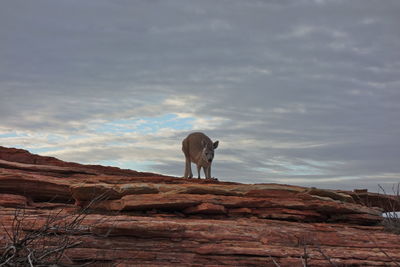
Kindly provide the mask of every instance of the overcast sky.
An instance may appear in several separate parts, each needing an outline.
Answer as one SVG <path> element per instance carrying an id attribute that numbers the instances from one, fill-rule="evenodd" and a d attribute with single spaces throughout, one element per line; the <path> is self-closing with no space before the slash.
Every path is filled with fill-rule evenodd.
<path id="1" fill-rule="evenodd" d="M 190 132 L 203 131 L 213 140 L 220 140 L 211 174 L 219 179 L 249 183 L 267 183 L 272 182 L 340 189 L 368 188 L 375 191 L 379 184 L 388 186 L 400 181 L 400 1 L 396 0 L 182 0 L 5 0 L 0 2 L 0 145 L 27 149 L 31 152 L 76 162 L 107 165 L 179 176 L 183 175 L 184 159 L 180 142 Z"/>

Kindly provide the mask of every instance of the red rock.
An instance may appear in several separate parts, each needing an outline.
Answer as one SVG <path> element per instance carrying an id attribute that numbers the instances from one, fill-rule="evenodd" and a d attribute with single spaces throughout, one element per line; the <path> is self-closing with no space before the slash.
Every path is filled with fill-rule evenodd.
<path id="1" fill-rule="evenodd" d="M 400 192 L 391 192 L 397 194 L 395 195 L 385 194 L 371 193 L 366 191 L 362 191 L 360 192 L 348 192 L 353 198 L 355 202 L 360 204 L 365 205 L 372 207 L 378 207 L 382 208 L 384 212 L 387 212 L 400 211 L 400 198 L 399 194 Z"/>
<path id="2" fill-rule="evenodd" d="M 11 162 L 30 164 L 39 165 L 54 166 L 65 167 L 71 167 L 77 169 L 85 169 L 89 171 L 103 174 L 112 175 L 140 176 L 142 177 L 145 176 L 149 177 L 152 176 L 163 176 L 161 175 L 156 175 L 152 173 L 139 172 L 130 170 L 126 170 L 115 167 L 96 165 L 86 165 L 70 162 L 65 162 L 53 157 L 49 157 L 32 154 L 27 150 L 12 148 L 8 148 L 0 146 L 0 159 Z"/>
<path id="3" fill-rule="evenodd" d="M 306 250 L 309 266 L 332 266 L 327 257 L 338 266 L 397 266 L 400 262 L 400 236 L 387 232 L 380 225 L 382 209 L 370 207 L 363 197 L 355 196 L 353 192 L 325 190 L 285 185 L 271 184 L 250 185 L 234 183 L 170 177 L 100 166 L 92 166 L 63 162 L 54 158 L 43 157 L 21 150 L 0 148 L 0 228 L 8 231 L 0 231 L 0 256 L 9 240 L 7 235 L 15 224 L 15 214 L 21 215 L 23 230 L 31 233 L 49 222 L 49 218 L 57 218 L 53 222 L 63 225 L 69 222 L 78 222 L 72 229 L 60 227 L 49 228 L 48 245 L 56 247 L 61 236 L 83 242 L 77 247 L 66 250 L 65 265 L 81 265 L 89 262 L 93 266 L 278 266 L 303 266 L 302 259 Z M 379 205 L 379 201 L 397 200 L 389 196 L 361 192 L 372 199 L 375 206 L 387 209 L 387 204 Z M 85 213 L 79 214 L 80 207 L 72 205 L 72 200 L 82 207 L 89 206 Z"/>
<path id="4" fill-rule="evenodd" d="M 49 165 L 55 165 L 59 164 L 60 165 L 64 164 L 64 162 L 55 158 L 51 157 L 47 157 L 36 155 L 29 153 L 29 151 L 21 149 L 12 148 L 8 148 L 0 146 L 0 159 L 7 160 L 5 161 L 24 163 L 28 164 Z"/>
<path id="5" fill-rule="evenodd" d="M 115 199 L 119 199 L 126 195 L 145 194 L 152 194 L 159 193 L 159 191 L 154 184 L 144 183 L 125 184 L 121 185 L 121 186 L 103 183 L 97 183 L 93 184 L 76 184 L 71 186 L 70 189 L 72 196 L 75 200 L 84 201 L 89 201 L 95 198 L 98 198 L 110 200 Z"/>
<path id="6" fill-rule="evenodd" d="M 229 214 L 236 215 L 234 214 L 241 215 L 246 215 L 253 214 L 253 211 L 251 209 L 247 208 L 236 208 L 234 209 L 229 209 Z"/>
<path id="7" fill-rule="evenodd" d="M 302 210 L 286 209 L 280 208 L 282 209 L 274 208 L 270 209 L 266 208 L 262 208 L 258 209 L 253 209 L 251 213 L 257 215 L 257 217 L 261 218 L 278 219 L 283 220 L 298 221 L 309 222 L 322 221 L 326 221 L 328 216 L 324 216 L 317 212 L 310 210 Z"/>
<path id="8" fill-rule="evenodd" d="M 55 179 L 52 177 L 41 175 L 36 174 L 32 175 L 23 173 L 10 173 L 6 170 L 0 174 L 0 192 L 8 193 L 26 196 L 36 201 L 44 201 L 67 202 L 72 201 L 72 197 L 69 191 L 69 187 L 71 182 L 67 180 L 63 180 Z"/>
<path id="9" fill-rule="evenodd" d="M 184 211 L 183 209 L 183 213 L 188 214 L 226 214 L 226 210 L 224 206 L 210 203 L 203 203 L 196 206 L 194 206 L 187 208 Z"/>
<path id="10" fill-rule="evenodd" d="M 179 195 L 157 194 L 146 194 L 142 195 L 130 195 L 122 197 L 122 210 L 144 210 L 153 209 L 172 210 L 180 211 L 188 207 L 197 205 L 201 203 L 202 198 L 197 195 L 192 195 L 197 197 L 192 197 L 188 198 L 187 195 Z"/>
<path id="11" fill-rule="evenodd" d="M 28 200 L 26 197 L 18 195 L 8 194 L 0 194 L 0 206 L 5 207 L 15 207 L 17 208 L 22 207 L 20 208 L 27 206 L 28 204 Z"/>

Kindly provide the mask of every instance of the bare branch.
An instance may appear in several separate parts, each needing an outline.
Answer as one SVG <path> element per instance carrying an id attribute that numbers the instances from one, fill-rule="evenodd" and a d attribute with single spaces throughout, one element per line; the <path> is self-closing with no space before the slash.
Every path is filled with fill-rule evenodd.
<path id="1" fill-rule="evenodd" d="M 333 262 L 332 262 L 330 257 L 323 252 L 321 247 L 319 246 L 317 246 L 318 253 L 319 251 L 323 257 L 331 264 L 329 265 L 336 267 L 337 265 Z"/>
<path id="2" fill-rule="evenodd" d="M 11 242 L 13 239 L 13 238 L 11 234 L 7 229 L 7 228 L 3 223 L 3 222 L 0 223 L 2 224 L 4 231 L 5 229 L 5 232 Z"/>
<path id="3" fill-rule="evenodd" d="M 82 209 L 77 214 L 66 213 L 64 209 L 59 209 L 47 213 L 44 218 L 33 217 L 28 214 L 25 208 L 15 209 L 14 214 L 9 226 L 7 227 L 1 222 L 4 229 L 3 239 L 9 239 L 0 257 L 0 267 L 5 266 L 24 266 L 55 265 L 68 263 L 73 264 L 73 261 L 65 255 L 66 250 L 78 246 L 84 242 L 78 241 L 72 236 L 82 232 L 82 225 L 87 215 L 87 211 L 97 202 L 105 199 L 107 191 L 92 200 Z M 78 266 L 86 266 L 86 264 Z"/>
<path id="4" fill-rule="evenodd" d="M 3 254 L 2 258 L 7 255 L 10 250 L 13 250 L 13 252 L 11 256 L 6 259 L 3 263 L 0 263 L 0 266 L 4 266 L 13 259 L 16 255 L 17 250 L 15 246 L 11 246 L 6 249 L 6 250 Z"/>
<path id="5" fill-rule="evenodd" d="M 387 252 L 383 250 L 383 248 L 378 245 L 374 239 L 370 236 L 368 236 L 368 237 L 380 251 L 381 252 L 392 262 L 397 266 L 400 266 L 400 264 L 393 259 Z"/>
<path id="6" fill-rule="evenodd" d="M 30 267 L 34 267 L 33 262 L 31 258 L 31 257 L 33 253 L 34 252 L 30 252 L 27 257 Z"/>
<path id="7" fill-rule="evenodd" d="M 274 257 L 273 259 L 270 255 L 269 257 L 272 261 L 276 267 L 280 267 L 280 266 L 274 259 Z"/>
<path id="8" fill-rule="evenodd" d="M 80 242 L 76 242 L 70 245 L 65 245 L 61 247 L 58 247 L 45 253 L 45 254 L 38 258 L 38 260 L 41 260 L 49 256 L 58 252 L 66 250 L 66 249 L 75 247 L 83 243 L 81 242 L 83 241 L 78 241 Z"/>

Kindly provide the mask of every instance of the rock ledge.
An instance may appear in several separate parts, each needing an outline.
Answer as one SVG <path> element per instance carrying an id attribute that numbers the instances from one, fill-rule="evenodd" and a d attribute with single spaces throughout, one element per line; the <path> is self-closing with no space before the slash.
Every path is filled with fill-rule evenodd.
<path id="1" fill-rule="evenodd" d="M 64 162 L 54 158 L 33 155 L 24 150 L 0 147 L 0 221 L 10 233 L 16 211 L 24 210 L 24 231 L 31 231 L 46 223 L 46 218 L 52 214 L 65 221 L 72 220 L 88 207 L 76 232 L 63 234 L 82 242 L 77 247 L 68 249 L 64 264 L 79 265 L 86 262 L 90 266 L 276 266 L 275 262 L 282 266 L 303 266 L 302 260 L 307 256 L 309 266 L 397 266 L 400 262 L 400 236 L 385 232 L 380 224 L 383 212 L 388 210 L 388 203 L 399 205 L 395 198 L 366 192 L 359 193 L 273 184 L 243 184 L 171 177 L 150 173 L 143 173 L 117 168 Z M 4 231 L 0 231 L 0 255 L 8 239 Z"/>

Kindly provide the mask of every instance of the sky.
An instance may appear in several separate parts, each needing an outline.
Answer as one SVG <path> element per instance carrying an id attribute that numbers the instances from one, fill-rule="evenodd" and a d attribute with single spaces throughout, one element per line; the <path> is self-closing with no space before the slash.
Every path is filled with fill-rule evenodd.
<path id="1" fill-rule="evenodd" d="M 337 189 L 367 188 L 375 192 L 379 185 L 389 188 L 400 180 L 400 0 L 151 0 L 5 0 L 0 2 L 0 145 L 27 149 L 33 153 L 56 157 L 66 161 L 107 165 L 182 177 L 184 170 L 184 156 L 181 150 L 181 141 L 191 132 L 202 131 L 214 141 L 219 140 L 211 174 L 221 180 L 248 183 L 279 183 Z"/>

